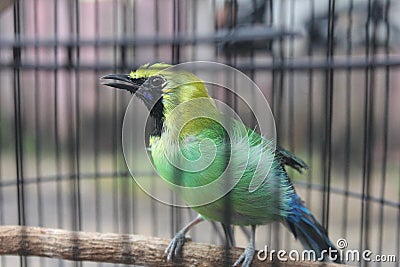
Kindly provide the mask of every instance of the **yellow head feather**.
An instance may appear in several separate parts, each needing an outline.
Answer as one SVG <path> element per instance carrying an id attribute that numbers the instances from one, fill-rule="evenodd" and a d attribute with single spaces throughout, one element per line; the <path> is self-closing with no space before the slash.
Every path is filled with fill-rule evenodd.
<path id="1" fill-rule="evenodd" d="M 130 73 L 130 77 L 134 79 L 143 78 L 147 78 L 158 74 L 162 71 L 170 67 L 171 67 L 171 65 L 164 63 L 156 63 L 152 65 L 151 65 L 148 63 L 147 63 L 138 68 L 136 71 L 131 71 Z"/>

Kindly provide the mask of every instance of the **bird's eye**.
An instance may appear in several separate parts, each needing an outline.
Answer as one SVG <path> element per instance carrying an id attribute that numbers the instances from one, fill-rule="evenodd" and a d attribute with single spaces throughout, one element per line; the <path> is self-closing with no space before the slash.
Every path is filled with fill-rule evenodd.
<path id="1" fill-rule="evenodd" d="M 150 82 L 152 86 L 157 87 L 161 86 L 164 82 L 164 79 L 160 77 L 156 76 L 155 77 L 151 77 Z"/>

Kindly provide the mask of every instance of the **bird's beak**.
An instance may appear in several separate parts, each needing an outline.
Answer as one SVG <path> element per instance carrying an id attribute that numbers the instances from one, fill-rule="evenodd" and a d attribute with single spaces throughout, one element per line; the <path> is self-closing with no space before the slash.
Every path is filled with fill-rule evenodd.
<path id="1" fill-rule="evenodd" d="M 133 79 L 128 75 L 130 74 L 111 74 L 109 75 L 104 76 L 100 79 L 105 80 L 113 80 L 122 81 L 120 82 L 105 82 L 103 83 L 104 85 L 116 88 L 121 89 L 127 90 L 133 94 L 138 90 L 140 86 L 144 83 L 145 79 Z"/>

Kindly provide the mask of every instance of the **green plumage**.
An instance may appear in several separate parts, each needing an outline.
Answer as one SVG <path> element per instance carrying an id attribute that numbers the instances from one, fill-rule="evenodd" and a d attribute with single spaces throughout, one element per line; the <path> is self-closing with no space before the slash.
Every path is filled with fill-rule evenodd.
<path id="1" fill-rule="evenodd" d="M 229 161 L 232 162 L 226 175 L 231 176 L 231 183 L 237 183 L 229 193 L 222 198 L 206 205 L 192 207 L 206 219 L 224 222 L 226 203 L 224 199 L 228 198 L 231 206 L 231 215 L 230 222 L 239 225 L 264 224 L 279 220 L 285 216 L 290 210 L 290 196 L 295 193 L 278 158 L 274 156 L 269 143 L 258 134 L 241 125 L 237 126 L 240 122 L 232 120 L 230 124 L 234 129 L 235 134 L 232 139 L 227 136 L 227 132 L 217 123 L 208 128 L 199 129 L 196 133 L 192 133 L 184 138 L 175 139 L 175 143 L 170 143 L 171 138 L 168 129 L 160 136 L 152 139 L 151 153 L 155 166 L 161 176 L 169 182 L 188 187 L 196 187 L 208 184 L 223 175 Z M 207 153 L 201 155 L 199 147 L 203 139 L 212 139 L 216 147 L 216 156 L 208 168 L 198 172 L 182 171 L 171 164 L 170 159 L 178 161 L 182 155 L 190 161 L 198 160 L 201 156 L 207 159 Z M 267 166 L 270 160 L 273 160 L 271 171 L 258 189 L 253 192 L 249 192 L 249 185 L 254 176 L 254 171 L 259 163 Z M 189 205 L 196 203 L 199 197 L 208 198 L 204 195 L 188 194 L 182 196 Z M 243 146 L 251 145 L 248 153 L 241 153 Z M 222 193 L 226 184 L 218 184 Z M 218 191 L 214 191 L 209 193 L 217 195 Z M 261 175 L 268 173 L 260 171 Z M 247 131 L 241 132 L 244 127 Z M 203 191 L 202 194 L 208 193 Z M 243 173 L 243 165 L 245 168 Z"/>

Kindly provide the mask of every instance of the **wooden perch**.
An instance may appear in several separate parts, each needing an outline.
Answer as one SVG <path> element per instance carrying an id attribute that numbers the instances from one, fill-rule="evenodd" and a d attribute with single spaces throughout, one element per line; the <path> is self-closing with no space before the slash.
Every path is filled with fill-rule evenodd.
<path id="1" fill-rule="evenodd" d="M 136 235 L 126 235 L 80 232 L 76 232 L 63 230 L 24 226 L 0 226 L 0 255 L 15 255 L 34 256 L 54 258 L 76 261 L 86 261 L 116 263 L 131 264 L 149 266 L 223 266 L 224 252 L 224 248 L 220 246 L 189 242 L 185 243 L 183 250 L 183 256 L 179 263 L 167 263 L 163 255 L 165 249 L 170 241 L 166 239 Z M 325 264 L 310 262 L 280 262 L 280 266 L 344 266 L 331 263 Z M 240 256 L 244 249 L 234 248 L 229 251 L 231 263 Z M 262 262 L 258 260 L 255 255 L 252 266 L 272 266 L 272 262 L 268 261 Z"/>

